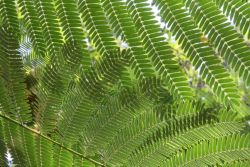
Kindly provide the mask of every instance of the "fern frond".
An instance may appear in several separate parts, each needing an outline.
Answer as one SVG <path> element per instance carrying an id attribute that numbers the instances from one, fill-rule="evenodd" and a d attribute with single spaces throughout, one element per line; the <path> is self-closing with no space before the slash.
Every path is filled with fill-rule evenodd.
<path id="1" fill-rule="evenodd" d="M 23 123 L 27 123 L 32 121 L 32 115 L 29 107 L 27 102 L 27 98 L 25 93 L 26 85 L 24 84 L 25 78 L 24 80 L 24 75 L 22 59 L 20 54 L 18 51 L 19 46 L 17 37 L 12 32 L 9 28 L 1 27 L 0 32 L 1 39 L 0 40 L 0 66 L 3 70 L 0 76 L 3 80 L 5 89 L 5 94 L 1 95 L 0 102 L 4 102 L 8 108 L 3 110 L 5 113 L 13 118 L 18 120 Z M 10 99 L 7 102 L 6 99 Z M 8 106 L 9 104 L 12 106 Z"/>
<path id="2" fill-rule="evenodd" d="M 167 162 L 161 165 L 165 166 L 173 167 L 180 166 L 206 166 L 221 165 L 225 165 L 228 163 L 239 161 L 249 160 L 250 156 L 250 148 L 249 139 L 250 141 L 249 135 L 244 135 L 234 134 L 236 135 L 221 137 L 210 141 L 206 141 L 202 142 L 196 146 L 193 147 L 185 152 L 180 153 L 176 156 L 166 161 Z"/>
<path id="3" fill-rule="evenodd" d="M 85 35 L 82 27 L 78 11 L 77 10 L 77 6 L 75 1 L 73 0 L 56 0 L 55 4 L 56 6 L 56 11 L 61 24 L 62 30 L 66 41 L 73 40 L 77 41 L 80 45 L 80 42 L 83 42 L 84 36 Z"/>
<path id="4" fill-rule="evenodd" d="M 107 23 L 104 13 L 98 0 L 78 0 L 78 8 L 82 19 L 85 24 L 86 29 L 89 31 L 89 34 L 91 38 L 94 42 L 98 51 L 104 56 L 108 54 L 111 51 L 116 49 L 116 47 L 115 40 L 111 33 L 111 31 Z"/>
<path id="5" fill-rule="evenodd" d="M 208 141 L 216 137 L 217 138 L 222 136 L 229 135 L 233 133 L 241 130 L 244 128 L 244 124 L 235 123 L 231 122 L 227 122 L 223 123 L 219 123 L 215 124 L 212 126 L 207 125 L 198 127 L 197 128 L 193 128 L 181 134 L 174 136 L 170 137 L 169 139 L 156 141 L 157 142 L 147 146 L 143 149 L 138 151 L 136 154 L 132 154 L 129 161 L 129 165 L 132 166 L 158 166 L 160 162 L 164 162 L 163 161 L 175 156 L 177 152 L 181 152 L 185 149 L 192 147 L 201 141 L 206 140 Z M 230 128 L 230 131 L 226 130 Z"/>
<path id="6" fill-rule="evenodd" d="M 61 105 L 66 92 L 67 92 L 69 87 L 70 81 L 74 79 L 74 75 L 75 75 L 79 67 L 83 65 L 80 64 L 83 60 L 85 68 L 88 68 L 88 64 L 90 64 L 89 56 L 87 55 L 87 51 L 81 52 L 85 50 L 79 46 L 77 42 L 72 41 L 68 41 L 63 47 L 60 54 L 54 56 L 49 64 L 47 64 L 38 86 L 37 87 L 38 91 L 37 93 L 40 105 L 38 114 L 36 115 L 37 121 L 40 125 L 42 130 L 46 131 L 50 131 L 54 128 L 56 123 L 58 119 L 58 114 L 60 110 Z M 55 86 L 57 87 L 55 90 Z"/>
<path id="7" fill-rule="evenodd" d="M 82 64 L 79 66 L 83 67 L 84 70 L 89 69 L 89 68 L 91 65 L 91 60 L 86 49 L 86 43 L 82 41 L 82 42 L 78 43 L 80 42 L 73 40 L 69 40 L 68 42 L 67 40 L 62 49 L 62 55 L 64 60 L 66 64 L 64 67 L 67 71 L 67 73 L 73 73 L 69 71 L 73 71 L 74 74 L 74 72 L 77 68 L 78 70 L 79 64 Z"/>
<path id="8" fill-rule="evenodd" d="M 224 0 L 139 0 L 0 0 L 0 166 L 9 167 L 7 154 L 13 158 L 12 166 L 29 167 L 55 167 L 133 166 L 237 166 L 248 166 L 250 159 L 250 147 L 248 91 L 250 84 L 250 52 L 248 44 L 249 28 L 249 3 Z"/>
<path id="9" fill-rule="evenodd" d="M 10 96 L 9 98 L 8 90 L 5 85 L 5 82 L 3 78 L 2 79 L 2 75 L 1 73 L 6 71 L 2 71 L 0 74 L 1 78 L 0 79 L 0 95 L 1 93 L 0 102 L 0 112 L 7 114 L 10 110 L 11 112 L 12 106 L 12 102 Z M 1 58 L 0 60 L 1 62 Z M 0 67 L 1 69 L 1 65 Z"/>
<path id="10" fill-rule="evenodd" d="M 73 166 L 73 155 L 69 152 L 68 151 L 63 149 L 62 147 L 58 146 L 54 146 L 53 155 L 54 162 L 52 166 L 56 166 L 58 167 L 65 166 L 65 167 L 69 166 Z"/>
<path id="11" fill-rule="evenodd" d="M 136 84 L 140 92 L 146 97 L 152 101 L 159 101 L 165 98 L 167 99 L 167 98 L 171 99 L 172 97 L 169 92 L 166 85 L 165 84 L 161 79 L 154 77 L 150 77 L 138 81 L 138 84 Z M 171 101 L 172 100 L 168 101 L 170 103 Z M 185 100 L 187 99 L 182 99 Z"/>
<path id="12" fill-rule="evenodd" d="M 78 92 L 74 90 L 68 93 L 67 93 L 65 98 L 62 103 L 62 111 L 63 111 L 58 121 L 57 125 L 59 133 L 58 136 L 58 140 L 69 145 L 71 145 L 77 142 L 81 132 L 82 132 L 91 116 L 96 106 L 96 104 L 94 103 L 85 96 L 83 96 Z"/>
<path id="13" fill-rule="evenodd" d="M 248 160 L 244 161 L 236 161 L 229 163 L 226 164 L 227 167 L 248 167 L 250 163 L 250 161 Z"/>
<path id="14" fill-rule="evenodd" d="M 8 167 L 8 161 L 6 157 L 7 147 L 4 141 L 3 142 L 4 136 L 4 132 L 2 126 L 1 127 L 2 122 L 0 120 L 0 140 L 1 138 L 0 143 L 0 166 L 4 167 Z"/>
<path id="15" fill-rule="evenodd" d="M 159 119 L 160 118 L 155 117 L 155 113 L 151 111 L 146 111 L 148 112 L 144 113 L 130 122 L 128 126 L 121 130 L 115 138 L 110 141 L 107 147 L 108 149 L 104 151 L 103 155 L 104 157 L 104 161 L 115 166 L 118 166 L 125 163 L 127 160 L 130 154 L 139 146 L 145 142 L 145 138 L 146 139 L 156 131 L 159 129 L 163 129 L 166 125 L 167 124 Z"/>
<path id="16" fill-rule="evenodd" d="M 179 98 L 187 99 L 191 98 L 193 93 L 189 86 L 185 74 L 181 70 L 177 62 L 174 58 L 173 52 L 167 42 L 166 42 L 160 29 L 160 26 L 155 19 L 152 10 L 147 3 L 147 0 L 144 1 L 127 1 L 127 5 L 128 11 L 132 11 L 130 13 L 132 17 L 139 35 L 141 39 L 145 49 L 150 58 L 159 74 L 163 76 L 163 80 L 167 79 L 166 80 L 166 85 L 170 85 L 169 88 L 172 94 Z"/>
<path id="17" fill-rule="evenodd" d="M 120 130 L 120 129 L 129 124 L 129 123 L 133 117 L 137 116 L 141 113 L 145 111 L 140 103 L 146 103 L 144 104 L 150 103 L 145 99 L 143 99 L 143 96 L 136 93 L 136 91 L 124 89 L 116 95 L 110 97 L 100 105 L 100 107 L 95 114 L 95 116 L 91 118 L 84 134 L 86 135 L 85 138 L 86 152 L 89 153 L 94 150 L 101 150 L 107 146 L 108 141 L 115 137 Z"/>
<path id="18" fill-rule="evenodd" d="M 2 139 L 1 137 L 1 141 L 5 143 L 6 147 L 9 148 L 9 151 L 13 158 L 14 160 L 15 158 L 15 163 L 20 165 L 21 166 L 26 166 L 26 159 L 30 157 L 25 157 L 24 152 L 22 152 L 23 148 L 24 145 L 21 142 L 19 134 L 19 128 L 16 126 L 15 126 L 9 122 L 8 121 L 4 122 L 4 119 L 3 121 L 1 117 L 0 125 L 1 129 L 4 135 Z M 14 136 L 16 137 L 13 137 Z"/>
<path id="19" fill-rule="evenodd" d="M 39 17 L 37 12 L 34 8 L 35 4 L 33 0 L 19 0 L 18 2 L 18 6 L 19 4 L 21 14 L 25 17 L 23 18 L 27 31 L 28 35 L 30 38 L 35 49 L 37 53 L 37 54 L 41 54 L 43 56 L 45 55 L 46 49 L 46 44 L 43 37 L 43 32 L 41 26 L 41 25 L 39 22 Z"/>
<path id="20" fill-rule="evenodd" d="M 247 35 L 248 33 L 248 39 L 250 39 L 250 5 L 249 3 L 245 3 L 241 1 L 235 0 L 213 0 L 217 5 L 223 12 L 227 17 L 231 17 L 230 18 L 235 25 L 235 26 L 239 27 L 240 30 L 243 35 Z"/>
<path id="21" fill-rule="evenodd" d="M 42 82 L 46 85 L 47 89 L 52 92 L 56 92 L 61 93 L 56 90 L 54 90 L 55 85 L 61 87 L 63 91 L 62 92 L 66 90 L 66 88 L 64 88 L 68 86 L 68 83 L 80 66 L 86 67 L 84 68 L 87 69 L 90 67 L 90 62 L 91 62 L 86 50 L 83 50 L 83 49 L 78 42 L 71 41 L 67 41 L 69 42 L 65 43 L 61 50 L 60 54 L 57 55 L 52 58 L 50 63 L 48 63 L 45 69 L 44 75 L 41 81 Z M 79 64 L 84 61 L 84 65 Z M 86 52 L 81 52 L 84 51 Z"/>
<path id="22" fill-rule="evenodd" d="M 136 30 L 131 18 L 126 10 L 126 5 L 124 1 L 120 0 L 105 0 L 102 4 L 105 13 L 108 18 L 108 21 L 117 37 L 121 36 L 124 41 L 128 43 L 129 47 L 128 52 L 127 51 L 129 61 L 132 68 L 135 72 L 135 76 L 140 79 L 142 79 L 148 77 L 153 76 L 154 72 L 153 68 L 147 56 L 142 47 L 142 44 Z"/>
<path id="23" fill-rule="evenodd" d="M 120 53 L 119 51 L 112 51 L 114 52 L 109 52 L 109 55 L 105 56 L 102 60 L 96 63 L 95 66 L 98 76 L 99 77 L 111 84 L 113 84 L 117 82 L 118 80 L 122 80 L 121 75 L 122 71 L 125 71 L 128 64 L 126 61 L 126 59 L 123 54 L 123 52 Z"/>
<path id="24" fill-rule="evenodd" d="M 87 160 L 76 155 L 73 157 L 73 162 L 72 166 L 75 167 L 95 167 L 97 166 L 93 163 Z"/>
<path id="25" fill-rule="evenodd" d="M 236 93 L 237 91 L 236 86 L 231 78 L 227 72 L 221 64 L 219 58 L 215 57 L 212 49 L 205 43 L 200 40 L 202 33 L 195 27 L 191 17 L 185 12 L 182 5 L 175 1 L 170 2 L 162 0 L 154 0 L 159 9 L 163 20 L 170 26 L 170 31 L 174 34 L 176 39 L 191 61 L 194 66 L 199 72 L 202 78 L 205 82 L 211 89 L 216 96 L 226 105 L 230 105 L 233 107 L 239 106 L 240 97 Z"/>
<path id="26" fill-rule="evenodd" d="M 36 0 L 34 1 L 36 9 L 38 10 L 39 22 L 41 23 L 44 37 L 44 39 L 46 43 L 47 49 L 49 54 L 54 55 L 58 54 L 63 44 L 63 38 L 59 26 L 58 18 L 57 18 L 54 6 L 54 2 L 53 4 L 50 0 Z"/>
<path id="27" fill-rule="evenodd" d="M 79 91 L 84 95 L 85 95 L 94 101 L 98 101 L 102 99 L 103 96 L 105 96 L 105 91 L 107 91 L 110 85 L 111 86 L 117 82 L 121 75 L 123 70 L 125 70 L 124 66 L 126 66 L 125 60 L 119 52 L 109 52 L 109 54 L 104 57 L 101 61 L 84 73 L 80 74 L 79 84 L 80 88 Z"/>
<path id="28" fill-rule="evenodd" d="M 86 157 L 82 155 L 82 154 L 64 146 L 48 137 L 43 135 L 35 130 L 29 128 L 15 121 L 10 118 L 0 114 L 0 136 L 1 134 L 0 143 L 4 142 L 3 143 L 9 150 L 13 158 L 13 164 L 17 164 L 19 166 L 25 166 L 29 167 L 40 166 L 52 166 L 54 165 L 63 166 L 66 164 L 71 164 L 68 166 L 73 166 L 73 162 L 76 159 L 81 160 L 82 165 L 86 164 L 90 164 L 91 167 L 94 163 L 100 166 L 104 166 L 102 164 L 96 161 Z"/>
<path id="29" fill-rule="evenodd" d="M 155 136 L 156 142 L 152 141 L 147 144 L 140 146 L 142 147 L 133 153 L 135 154 L 131 154 L 130 158 L 128 162 L 128 166 L 158 166 L 160 162 L 161 162 L 175 156 L 176 153 L 181 152 L 197 144 L 201 141 L 206 140 L 208 141 L 214 138 L 218 138 L 222 136 L 226 136 L 243 130 L 245 127 L 245 123 L 239 123 L 238 121 L 230 119 L 217 122 L 217 118 L 210 114 L 204 115 L 208 111 L 200 111 L 193 108 L 193 103 L 184 103 L 184 105 L 180 105 L 175 113 L 179 113 L 179 116 L 171 115 L 171 113 L 165 118 L 168 125 L 162 130 L 161 135 Z"/>
<path id="30" fill-rule="evenodd" d="M 124 60 L 116 53 L 110 53 L 108 55 L 103 57 L 101 61 L 95 64 L 96 68 L 95 69 L 91 68 L 83 74 L 73 89 L 66 93 L 66 95 L 62 103 L 61 109 L 62 111 L 61 117 L 57 125 L 60 133 L 61 137 L 59 136 L 63 141 L 71 144 L 75 143 L 78 139 L 80 133 L 83 132 L 85 127 L 89 121 L 90 118 L 96 108 L 97 104 L 101 102 L 108 92 L 110 87 L 113 87 L 116 82 L 120 79 L 121 73 L 124 69 Z M 74 127 L 73 131 L 70 127 Z"/>
<path id="31" fill-rule="evenodd" d="M 2 20 L 3 23 L 1 24 L 5 25 L 13 31 L 13 33 L 16 33 L 16 37 L 19 37 L 20 33 L 19 27 L 18 14 L 16 8 L 15 0 L 1 0 L 0 3 L 0 16 Z"/>
<path id="32" fill-rule="evenodd" d="M 231 65 L 235 72 L 239 72 L 239 76 L 243 78 L 246 83 L 246 85 L 250 85 L 250 66 L 249 62 L 250 56 L 250 50 L 249 48 L 242 38 L 240 38 L 237 32 L 234 28 L 220 12 L 217 8 L 213 2 L 198 0 L 192 1 L 188 0 L 184 0 L 186 7 L 189 9 L 190 13 L 194 18 L 197 24 L 208 37 L 208 39 L 212 42 L 214 46 L 224 58 L 226 62 Z"/>
<path id="33" fill-rule="evenodd" d="M 159 118 L 161 117 L 156 117 L 156 113 L 151 111 L 149 107 L 146 112 L 141 113 L 138 117 L 133 119 L 129 124 L 120 130 L 118 134 L 114 138 L 110 140 L 106 150 L 104 152 L 104 161 L 105 161 L 109 164 L 116 165 L 114 166 L 119 166 L 119 164 L 125 164 L 132 153 L 134 151 L 141 145 L 148 140 L 153 140 L 154 136 L 157 132 L 164 133 L 165 130 L 168 126 L 168 122 L 164 121 Z M 185 109 L 189 110 L 190 114 L 193 113 L 193 115 L 196 111 L 192 106 L 191 104 L 186 102 L 184 105 L 180 105 L 179 110 L 179 114 L 185 110 Z M 174 128 L 173 121 L 172 124 L 173 126 L 168 129 L 173 128 Z M 172 121 L 169 121 L 170 125 Z M 126 165 L 129 166 L 131 165 Z"/>
<path id="34" fill-rule="evenodd" d="M 37 150 L 36 154 L 38 158 L 37 163 L 41 165 L 42 166 L 52 166 L 53 164 L 53 150 L 52 152 L 53 147 L 52 143 L 47 142 L 46 139 L 42 138 L 38 138 L 34 141 L 36 141 L 37 148 L 36 150 Z"/>

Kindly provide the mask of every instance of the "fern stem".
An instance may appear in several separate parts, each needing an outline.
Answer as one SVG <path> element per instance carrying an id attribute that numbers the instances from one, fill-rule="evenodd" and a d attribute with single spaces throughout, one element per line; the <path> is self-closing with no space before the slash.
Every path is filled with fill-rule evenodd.
<path id="1" fill-rule="evenodd" d="M 23 128 L 27 129 L 27 130 L 32 132 L 33 133 L 34 133 L 43 138 L 64 149 L 68 151 L 73 154 L 74 154 L 91 162 L 97 165 L 102 166 L 104 167 L 105 165 L 97 161 L 90 158 L 86 157 L 80 153 L 73 150 L 63 145 L 58 142 L 55 141 L 48 137 L 33 129 L 24 125 L 25 124 L 22 124 L 15 120 L 5 115 L 1 114 L 0 113 L 0 117 L 1 117 L 9 121 L 22 127 Z"/>

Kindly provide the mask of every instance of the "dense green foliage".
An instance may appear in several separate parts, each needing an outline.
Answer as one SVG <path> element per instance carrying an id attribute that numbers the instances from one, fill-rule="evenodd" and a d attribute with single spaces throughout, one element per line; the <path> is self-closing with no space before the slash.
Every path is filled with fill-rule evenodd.
<path id="1" fill-rule="evenodd" d="M 58 167 L 125 166 L 129 167 L 138 166 L 144 167 L 165 166 L 169 167 L 184 166 L 198 167 L 205 166 L 249 166 L 250 162 L 250 7 L 250 1 L 232 0 L 154 0 L 150 1 L 146 0 L 0 0 L 0 167 L 8 167 L 7 152 L 13 159 L 12 166 L 23 167 Z"/>

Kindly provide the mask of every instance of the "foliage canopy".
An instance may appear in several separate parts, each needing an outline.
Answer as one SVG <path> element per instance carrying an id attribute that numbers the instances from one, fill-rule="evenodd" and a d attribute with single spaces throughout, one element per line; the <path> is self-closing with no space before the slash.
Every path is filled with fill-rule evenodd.
<path id="1" fill-rule="evenodd" d="M 8 167 L 7 153 L 13 157 L 13 164 L 19 167 L 54 167 L 117 166 L 166 166 L 170 167 L 183 166 L 249 166 L 250 162 L 250 93 L 250 2 L 237 0 L 75 0 L 0 0 L 0 166 Z"/>

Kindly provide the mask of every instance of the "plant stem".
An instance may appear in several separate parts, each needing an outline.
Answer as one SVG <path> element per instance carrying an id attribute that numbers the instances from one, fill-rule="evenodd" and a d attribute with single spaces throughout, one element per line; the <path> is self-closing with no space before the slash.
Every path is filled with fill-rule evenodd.
<path id="1" fill-rule="evenodd" d="M 102 166 L 104 167 L 105 165 L 101 163 L 90 158 L 86 157 L 80 153 L 73 150 L 69 148 L 68 148 L 60 143 L 56 141 L 52 140 L 52 139 L 45 135 L 41 134 L 41 132 L 38 132 L 35 130 L 22 124 L 15 120 L 5 115 L 1 114 L 0 113 L 0 117 L 1 117 L 9 121 L 22 127 L 23 128 L 27 129 L 27 130 L 32 132 L 33 133 L 34 133 L 43 138 L 64 149 L 68 151 L 73 154 L 74 154 L 91 162 L 97 165 Z"/>

